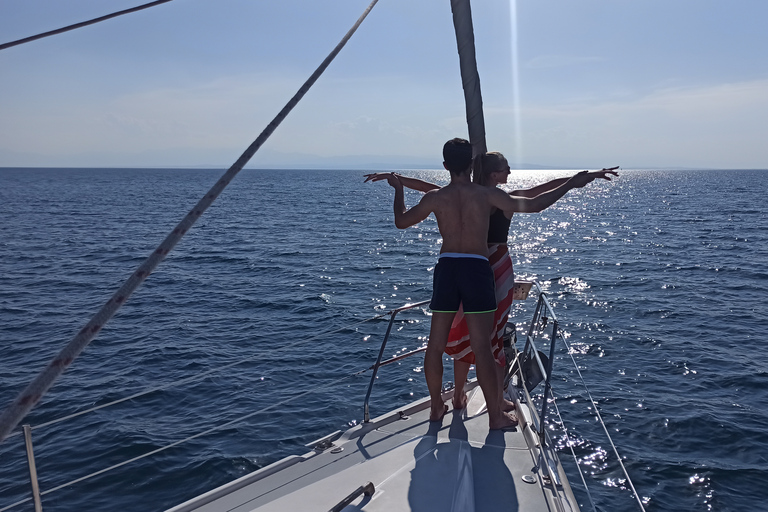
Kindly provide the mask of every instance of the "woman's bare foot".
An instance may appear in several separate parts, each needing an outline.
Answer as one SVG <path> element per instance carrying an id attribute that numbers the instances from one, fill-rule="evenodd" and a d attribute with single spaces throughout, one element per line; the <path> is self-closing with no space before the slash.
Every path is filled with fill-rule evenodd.
<path id="1" fill-rule="evenodd" d="M 452 401 L 453 408 L 456 410 L 460 410 L 466 408 L 468 400 L 467 394 L 462 391 L 458 396 L 455 392 Z"/>
<path id="2" fill-rule="evenodd" d="M 518 421 L 516 417 L 512 414 L 507 412 L 502 412 L 499 420 L 495 422 L 490 420 L 489 425 L 491 430 L 496 430 L 514 427 L 518 425 Z"/>
<path id="3" fill-rule="evenodd" d="M 430 416 L 430 421 L 440 421 L 448 411 L 448 406 L 445 404 L 441 404 L 442 408 L 436 410 L 432 406 Z"/>
<path id="4" fill-rule="evenodd" d="M 502 399 L 501 406 L 501 410 L 505 412 L 511 412 L 515 411 L 516 408 L 515 403 L 506 399 Z"/>

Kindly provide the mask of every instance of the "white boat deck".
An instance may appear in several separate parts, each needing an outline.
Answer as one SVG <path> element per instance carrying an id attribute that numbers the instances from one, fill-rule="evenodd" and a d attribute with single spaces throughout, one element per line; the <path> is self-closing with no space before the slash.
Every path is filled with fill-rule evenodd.
<path id="1" fill-rule="evenodd" d="M 469 403 L 465 410 L 448 412 L 441 422 L 428 422 L 428 398 L 349 430 L 323 451 L 314 450 L 302 456 L 290 457 L 171 509 L 175 512 L 190 511 L 208 512 L 329 511 L 357 488 L 371 481 L 376 489 L 372 496 L 359 496 L 341 510 L 375 512 L 410 511 L 570 511 L 578 509 L 566 479 L 560 474 L 551 481 L 543 476 L 542 453 L 538 448 L 538 435 L 528 426 L 530 417 L 525 406 L 520 425 L 511 431 L 489 431 L 483 396 L 475 382 L 468 385 Z M 555 462 L 550 464 L 556 474 L 560 465 Z"/>

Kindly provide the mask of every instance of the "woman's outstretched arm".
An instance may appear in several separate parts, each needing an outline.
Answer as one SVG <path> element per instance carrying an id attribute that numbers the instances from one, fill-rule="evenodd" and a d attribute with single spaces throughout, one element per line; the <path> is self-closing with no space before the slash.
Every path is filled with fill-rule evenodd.
<path id="1" fill-rule="evenodd" d="M 532 198 L 555 189 L 566 182 L 571 178 L 559 178 L 531 188 L 516 190 L 509 192 L 510 195 L 521 197 Z M 594 171 L 590 172 L 590 175 L 597 179 L 611 180 L 610 174 L 618 177 L 616 170 L 620 167 L 616 167 L 608 168 L 604 168 L 598 171 Z"/>

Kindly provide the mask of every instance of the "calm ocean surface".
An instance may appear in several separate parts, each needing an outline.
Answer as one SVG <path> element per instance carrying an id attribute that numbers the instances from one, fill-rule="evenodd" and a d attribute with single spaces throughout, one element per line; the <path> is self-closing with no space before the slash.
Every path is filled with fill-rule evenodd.
<path id="1" fill-rule="evenodd" d="M 392 189 L 384 183 L 363 183 L 362 171 L 268 171 L 244 170 L 24 421 L 33 426 L 145 390 L 188 379 L 239 362 L 218 372 L 33 432 L 38 472 L 43 491 L 250 414 L 251 418 L 42 497 L 46 511 L 101 510 L 142 511 L 162 510 L 293 453 L 305 453 L 304 444 L 360 421 L 369 374 L 338 381 L 374 363 L 387 319 L 363 322 L 386 310 L 429 297 L 440 237 L 433 219 L 406 231 L 394 229 L 391 210 Z M 517 276 L 539 280 L 550 295 L 582 372 L 648 511 L 719 511 L 768 510 L 768 245 L 768 171 L 628 171 L 611 183 L 600 182 L 572 192 L 545 213 L 514 216 L 509 239 Z M 0 169 L 0 409 L 6 406 L 94 314 L 224 171 L 190 170 Z M 635 510 L 618 465 L 573 370 L 561 351 L 555 366 L 558 404 L 572 433 L 599 511 Z M 427 393 L 419 357 L 383 368 L 372 397 L 373 416 Z M 0 445 L 0 508 L 30 496 L 22 437 L 15 435 Z M 430 316 L 420 310 L 403 316 L 385 356 L 419 347 L 425 340 Z M 571 173 L 513 171 L 509 184 L 519 189 Z M 520 332 L 533 304 L 515 303 L 513 317 Z M 444 172 L 413 170 L 409 174 L 444 183 Z M 586 511 L 589 507 L 576 472 L 568 470 Z M 405 199 L 410 206 L 419 198 L 414 192 Z M 13 510 L 33 510 L 29 502 Z"/>

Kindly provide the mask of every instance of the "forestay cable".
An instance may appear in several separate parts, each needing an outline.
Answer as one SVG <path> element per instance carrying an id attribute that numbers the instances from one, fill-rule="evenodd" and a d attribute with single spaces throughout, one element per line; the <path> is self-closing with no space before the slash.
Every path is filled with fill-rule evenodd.
<path id="1" fill-rule="evenodd" d="M 55 381 L 67 368 L 157 266 L 164 260 L 167 255 L 258 150 L 317 80 L 352 36 L 378 1 L 373 0 L 353 26 L 298 91 L 239 158 L 184 218 L 156 249 L 125 282 L 101 309 L 75 336 L 69 343 L 27 387 L 0 416 L 0 443 L 21 420 L 38 402 Z"/>
<path id="2" fill-rule="evenodd" d="M 0 50 L 2 50 L 15 46 L 30 42 L 50 36 L 62 33 L 87 26 L 119 16 L 127 14 L 172 1 L 173 0 L 159 0 L 131 8 L 116 12 L 90 20 L 78 23 L 50 31 L 31 36 L 7 43 L 0 44 Z"/>

